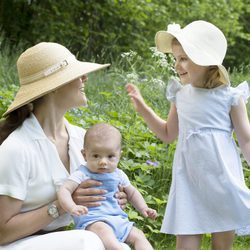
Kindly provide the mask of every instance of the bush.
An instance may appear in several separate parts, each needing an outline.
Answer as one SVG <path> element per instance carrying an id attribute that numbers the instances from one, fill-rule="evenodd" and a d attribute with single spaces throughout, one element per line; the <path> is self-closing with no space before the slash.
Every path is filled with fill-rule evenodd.
<path id="1" fill-rule="evenodd" d="M 171 0 L 167 1 L 163 0 L 135 0 L 131 1 L 121 0 L 98 0 L 94 1 L 88 0 L 62 0 L 58 1 L 48 0 L 2 0 L 0 3 L 0 26 L 2 31 L 6 37 L 6 43 L 11 45 L 14 49 L 21 43 L 21 48 L 26 48 L 41 41 L 51 41 L 58 42 L 70 48 L 74 53 L 79 51 L 79 57 L 88 60 L 95 57 L 99 62 L 108 61 L 112 61 L 122 53 L 131 49 L 137 51 L 141 54 L 150 56 L 147 48 L 154 45 L 154 37 L 157 30 L 165 30 L 168 24 L 174 22 L 179 23 L 183 26 L 192 21 L 202 19 L 212 22 L 220 28 L 225 34 L 228 40 L 229 46 L 228 54 L 225 61 L 225 65 L 232 68 L 249 63 L 250 48 L 248 45 L 250 39 L 249 32 L 249 5 L 240 0 L 229 1 L 221 0 L 185 0 L 179 1 Z"/>

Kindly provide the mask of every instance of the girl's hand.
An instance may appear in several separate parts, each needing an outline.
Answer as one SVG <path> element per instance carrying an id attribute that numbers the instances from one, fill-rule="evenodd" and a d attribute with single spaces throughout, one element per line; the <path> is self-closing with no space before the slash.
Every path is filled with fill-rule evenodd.
<path id="1" fill-rule="evenodd" d="M 126 85 L 126 89 L 130 98 L 131 98 L 132 103 L 136 111 L 141 114 L 145 109 L 146 105 L 147 106 L 139 90 L 134 84 L 129 83 Z"/>
<path id="2" fill-rule="evenodd" d="M 70 213 L 72 215 L 78 216 L 83 215 L 88 213 L 88 208 L 84 206 L 78 205 L 76 205 L 72 207 Z"/>
<path id="3" fill-rule="evenodd" d="M 72 195 L 72 197 L 75 203 L 86 207 L 95 207 L 100 206 L 102 201 L 106 199 L 105 197 L 106 191 L 107 190 L 95 188 L 96 186 L 100 186 L 103 184 L 102 183 L 95 180 L 88 179 L 80 184 L 78 188 L 76 189 Z"/>

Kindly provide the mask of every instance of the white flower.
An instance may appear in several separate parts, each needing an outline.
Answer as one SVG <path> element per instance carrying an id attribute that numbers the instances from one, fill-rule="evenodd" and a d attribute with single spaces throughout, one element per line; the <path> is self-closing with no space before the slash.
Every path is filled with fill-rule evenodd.
<path id="1" fill-rule="evenodd" d="M 131 74 L 127 74 L 126 77 L 126 81 L 133 83 L 137 82 L 139 78 L 139 76 L 135 73 L 129 73 Z"/>
<path id="2" fill-rule="evenodd" d="M 167 28 L 167 31 L 170 32 L 176 33 L 177 32 L 181 30 L 181 28 L 179 24 L 173 23 L 174 24 L 169 24 Z"/>
<path id="3" fill-rule="evenodd" d="M 121 57 L 124 58 L 131 58 L 136 56 L 137 54 L 137 52 L 130 50 L 129 52 L 125 52 L 121 54 Z"/>
<path id="4" fill-rule="evenodd" d="M 163 86 L 165 85 L 164 81 L 163 81 L 160 79 L 155 79 L 155 78 L 152 80 L 153 84 Z"/>

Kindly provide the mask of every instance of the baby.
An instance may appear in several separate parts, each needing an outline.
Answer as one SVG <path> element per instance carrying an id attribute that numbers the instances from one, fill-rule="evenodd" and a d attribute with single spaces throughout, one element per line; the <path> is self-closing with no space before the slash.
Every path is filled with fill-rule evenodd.
<path id="1" fill-rule="evenodd" d="M 131 184 L 126 174 L 121 170 L 117 168 L 121 154 L 121 135 L 118 129 L 108 124 L 100 123 L 93 126 L 86 132 L 84 140 L 84 149 L 81 151 L 87 164 L 81 165 L 77 171 L 70 175 L 69 179 L 60 187 L 58 194 L 58 198 L 63 209 L 73 215 L 77 229 L 85 229 L 96 233 L 102 240 L 106 249 L 124 249 L 119 242 L 124 242 L 133 245 L 136 250 L 152 250 L 152 247 L 142 231 L 133 226 L 133 222 L 130 222 L 127 215 L 120 207 L 114 195 L 118 190 L 119 185 L 123 186 L 127 196 L 128 200 L 144 217 L 148 217 L 154 219 L 157 217 L 157 212 L 153 209 L 149 208 L 139 191 Z M 106 196 L 106 200 L 102 202 L 102 206 L 89 208 L 75 204 L 71 196 L 74 191 L 81 182 L 89 178 L 100 181 L 102 184 L 101 188 L 107 190 Z"/>

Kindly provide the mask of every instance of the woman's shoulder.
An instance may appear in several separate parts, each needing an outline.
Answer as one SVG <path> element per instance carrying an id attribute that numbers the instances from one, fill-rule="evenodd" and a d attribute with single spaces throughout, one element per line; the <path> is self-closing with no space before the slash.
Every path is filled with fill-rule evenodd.
<path id="1" fill-rule="evenodd" d="M 19 162 L 19 163 L 23 162 L 23 159 L 29 157 L 31 153 L 34 149 L 34 145 L 30 139 L 29 140 L 28 136 L 24 136 L 20 128 L 12 132 L 3 142 L 0 147 L 0 155 L 1 163 L 7 162 L 11 162 L 12 166 Z"/>
<path id="2" fill-rule="evenodd" d="M 25 127 L 24 123 L 17 128 L 11 133 L 9 135 L 4 141 L 1 146 L 2 147 L 7 147 L 13 150 L 19 149 L 18 150 L 18 151 L 22 151 L 26 149 L 27 148 L 30 141 L 31 141 L 30 139 L 31 133 L 28 133 L 27 129 Z"/>

